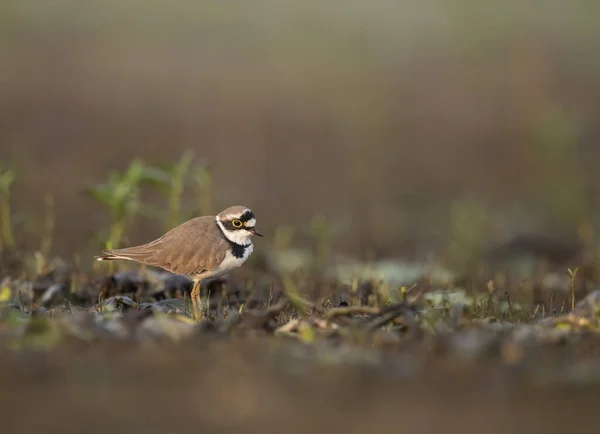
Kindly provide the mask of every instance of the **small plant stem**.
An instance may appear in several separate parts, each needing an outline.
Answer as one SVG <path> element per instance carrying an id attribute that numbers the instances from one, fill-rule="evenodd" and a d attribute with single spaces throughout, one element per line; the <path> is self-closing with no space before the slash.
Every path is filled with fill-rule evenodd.
<path id="1" fill-rule="evenodd" d="M 172 178 L 168 201 L 168 222 L 167 220 L 168 228 L 170 229 L 176 226 L 180 223 L 181 197 L 184 189 L 184 182 L 183 178 L 176 173 Z"/>
<path id="2" fill-rule="evenodd" d="M 509 320 L 512 320 L 513 314 L 512 303 L 509 295 L 508 292 L 505 292 L 504 294 L 508 304 L 509 312 Z"/>
<path id="3" fill-rule="evenodd" d="M 53 194 L 47 194 L 45 198 L 46 204 L 46 212 L 44 220 L 43 232 L 41 245 L 40 250 L 45 259 L 50 253 L 53 241 L 53 232 L 55 223 L 54 204 Z"/>
<path id="4" fill-rule="evenodd" d="M 197 191 L 198 189 L 199 208 L 200 214 L 205 215 L 210 215 L 212 211 L 212 175 L 209 168 L 203 167 L 199 169 L 196 175 Z"/>
<path id="5" fill-rule="evenodd" d="M 573 277 L 571 280 L 571 303 L 572 311 L 576 310 L 575 309 L 575 276 L 573 276 Z"/>
<path id="6" fill-rule="evenodd" d="M 121 241 L 124 230 L 124 219 L 120 219 L 115 221 L 112 226 L 110 230 L 110 234 L 108 240 L 111 247 L 106 248 L 117 248 Z"/>
<path id="7" fill-rule="evenodd" d="M 579 267 L 574 268 L 573 270 L 569 268 L 567 274 L 569 275 L 571 282 L 571 307 L 573 312 L 575 309 L 575 282 L 579 268 Z"/>
<path id="8" fill-rule="evenodd" d="M 4 245 L 8 247 L 14 247 L 15 245 L 14 237 L 13 237 L 11 225 L 11 213 L 9 201 L 8 197 L 4 197 L 0 202 L 0 215 L 1 233 Z"/>

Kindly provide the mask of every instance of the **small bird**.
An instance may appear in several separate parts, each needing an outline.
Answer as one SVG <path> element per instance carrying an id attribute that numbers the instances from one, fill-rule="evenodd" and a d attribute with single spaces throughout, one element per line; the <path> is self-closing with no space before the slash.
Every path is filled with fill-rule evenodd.
<path id="1" fill-rule="evenodd" d="M 232 206 L 222 211 L 216 216 L 202 216 L 191 219 L 172 229 L 160 237 L 148 243 L 131 247 L 102 251 L 102 256 L 97 257 L 98 261 L 112 260 L 130 260 L 147 265 L 159 267 L 173 273 L 187 276 L 194 282 L 191 296 L 195 319 L 201 319 L 200 294 L 201 282 L 218 277 L 242 265 L 253 251 L 252 235 L 263 236 L 255 230 L 256 218 L 252 210 L 243 206 Z"/>

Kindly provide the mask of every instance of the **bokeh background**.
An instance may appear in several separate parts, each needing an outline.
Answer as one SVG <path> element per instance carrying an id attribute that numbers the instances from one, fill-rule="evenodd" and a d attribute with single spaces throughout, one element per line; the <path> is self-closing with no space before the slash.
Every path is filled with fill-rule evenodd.
<path id="1" fill-rule="evenodd" d="M 334 247 L 359 255 L 370 249 L 379 256 L 396 255 L 420 246 L 447 245 L 464 228 L 478 227 L 478 236 L 486 242 L 502 242 L 518 234 L 547 234 L 573 239 L 597 222 L 600 150 L 600 6 L 590 1 L 539 0 L 491 2 L 468 0 L 272 1 L 183 2 L 140 1 L 10 0 L 0 4 L 0 161 L 18 171 L 13 197 L 16 230 L 22 245 L 37 246 L 47 192 L 53 194 L 57 218 L 53 248 L 62 255 L 97 249 L 91 234 L 108 223 L 107 213 L 81 191 L 86 183 L 104 182 L 110 170 L 124 170 L 135 156 L 150 164 L 175 162 L 187 148 L 210 163 L 214 174 L 214 210 L 240 203 L 254 208 L 262 231 L 269 235 L 282 223 L 304 231 L 318 212 L 342 227 Z M 142 242 L 159 234 L 162 229 L 154 220 L 141 218 L 128 232 L 130 242 Z"/>
<path id="2" fill-rule="evenodd" d="M 359 257 L 426 256 L 431 251 L 458 257 L 499 245 L 528 246 L 527 238 L 567 259 L 559 272 L 573 265 L 572 244 L 583 243 L 595 251 L 594 231 L 600 220 L 600 3 L 596 0 L 300 0 L 161 1 L 157 0 L 1 0 L 0 5 L 0 165 L 17 173 L 11 196 L 11 220 L 17 245 L 29 259 L 33 249 L 89 264 L 104 245 L 103 231 L 112 224 L 107 209 L 84 193 L 85 186 L 105 183 L 111 171 L 125 171 L 135 157 L 152 166 L 177 162 L 187 149 L 211 167 L 213 212 L 237 203 L 253 208 L 265 238 L 258 240 L 253 258 L 273 246 L 288 226 L 293 232 L 292 246 L 314 243 L 315 224 L 334 233 L 332 249 Z M 540 432 L 597 431 L 597 339 L 578 341 L 579 345 L 549 345 L 537 340 L 537 332 L 520 333 L 546 348 L 558 348 L 561 357 L 531 350 L 526 363 L 512 365 L 522 348 L 492 343 L 490 353 L 475 359 L 480 335 L 438 334 L 452 344 L 448 365 L 431 363 L 413 346 L 399 343 L 389 361 L 359 347 L 355 353 L 334 340 L 338 352 L 312 352 L 310 345 L 286 346 L 277 338 L 272 348 L 254 340 L 191 340 L 173 350 L 138 341 L 148 352 L 106 333 L 98 334 L 114 345 L 104 346 L 91 334 L 69 351 L 42 356 L 2 345 L 0 378 L 6 392 L 0 395 L 3 433 L 56 432 L 199 432 L 306 432 L 317 427 L 323 432 Z M 140 216 L 126 228 L 125 243 L 146 242 L 165 231 L 164 221 Z M 568 294 L 540 298 L 550 314 L 569 306 Z M 188 212 L 199 213 L 201 201 L 193 188 L 183 193 Z M 422 350 L 436 359 L 445 352 L 424 336 Z M 144 202 L 165 208 L 164 197 L 144 190 Z M 2 339 L 23 331 L 23 321 L 2 327 Z M 27 332 L 44 345 L 44 327 L 31 322 Z M 545 379 L 552 373 L 574 387 L 556 388 Z M 372 359 L 380 370 L 353 362 Z M 508 317 L 515 305 L 507 295 Z M 571 289 L 568 279 L 554 286 Z M 88 335 L 68 326 L 73 336 Z M 516 384 L 529 374 L 533 381 Z"/>

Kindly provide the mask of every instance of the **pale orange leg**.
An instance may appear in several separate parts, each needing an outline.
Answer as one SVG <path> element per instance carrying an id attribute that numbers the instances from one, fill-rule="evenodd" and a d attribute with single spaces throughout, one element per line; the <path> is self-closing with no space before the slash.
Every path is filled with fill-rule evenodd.
<path id="1" fill-rule="evenodd" d="M 193 307 L 193 317 L 196 321 L 200 321 L 202 318 L 201 295 L 201 281 L 195 281 L 192 289 L 191 296 L 192 303 Z"/>

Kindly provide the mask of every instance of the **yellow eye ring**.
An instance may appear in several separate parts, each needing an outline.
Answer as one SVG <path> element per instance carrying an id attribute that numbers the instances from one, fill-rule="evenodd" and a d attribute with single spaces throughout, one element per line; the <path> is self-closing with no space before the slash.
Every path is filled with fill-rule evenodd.
<path id="1" fill-rule="evenodd" d="M 240 220 L 236 219 L 234 220 L 232 220 L 232 225 L 236 228 L 240 228 L 244 225 L 243 224 Z"/>

